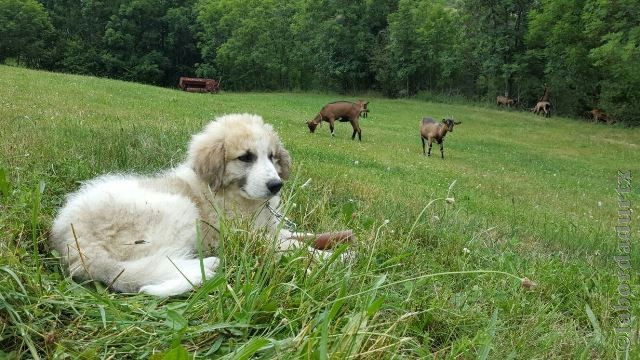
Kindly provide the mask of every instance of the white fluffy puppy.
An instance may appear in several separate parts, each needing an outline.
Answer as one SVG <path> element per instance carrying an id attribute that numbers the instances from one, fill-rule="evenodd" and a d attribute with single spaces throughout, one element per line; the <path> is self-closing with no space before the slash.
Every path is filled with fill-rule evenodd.
<path id="1" fill-rule="evenodd" d="M 282 181 L 288 177 L 291 160 L 272 127 L 263 123 L 261 116 L 246 114 L 233 114 L 217 118 L 191 140 L 186 161 L 178 167 L 153 177 L 132 175 L 106 175 L 87 182 L 76 192 L 70 195 L 54 221 L 50 239 L 50 243 L 59 253 L 71 276 L 80 280 L 96 280 L 110 285 L 113 290 L 124 292 L 142 292 L 158 296 L 169 296 L 186 292 L 202 282 L 201 262 L 197 257 L 197 226 L 205 249 L 217 245 L 218 209 L 226 212 L 225 216 L 246 216 L 252 218 L 255 226 L 275 226 L 275 222 L 265 204 L 277 209 Z M 216 257 L 208 257 L 203 260 L 205 278 L 211 277 L 219 262 Z"/>

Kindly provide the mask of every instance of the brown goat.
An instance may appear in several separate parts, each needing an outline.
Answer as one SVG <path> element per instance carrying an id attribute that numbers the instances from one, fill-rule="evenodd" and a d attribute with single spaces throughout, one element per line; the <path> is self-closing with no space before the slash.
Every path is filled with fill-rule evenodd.
<path id="1" fill-rule="evenodd" d="M 352 140 L 355 139 L 356 133 L 361 142 L 361 130 L 359 124 L 359 118 L 361 114 L 365 118 L 369 111 L 367 107 L 369 102 L 364 102 L 363 100 L 359 100 L 353 104 L 353 102 L 341 101 L 330 103 L 324 106 L 315 118 L 307 123 L 311 133 L 314 133 L 316 128 L 323 120 L 329 122 L 331 134 L 331 136 L 334 136 L 334 124 L 336 120 L 343 122 L 349 121 L 353 128 Z"/>
<path id="2" fill-rule="evenodd" d="M 550 102 L 546 101 L 539 101 L 536 105 L 532 110 L 536 115 L 542 114 L 546 117 L 550 117 L 551 111 L 551 106 Z"/>
<path id="3" fill-rule="evenodd" d="M 505 106 L 510 107 L 514 105 L 515 104 L 515 100 L 504 96 L 497 96 L 496 98 L 496 102 L 498 106 Z"/>
<path id="4" fill-rule="evenodd" d="M 452 119 L 443 119 L 442 122 L 437 122 L 432 118 L 428 117 L 424 117 L 421 122 L 420 127 L 420 132 L 423 149 L 423 155 L 430 156 L 431 154 L 432 144 L 434 140 L 440 145 L 441 155 L 442 159 L 444 159 L 443 141 L 447 132 L 453 132 L 454 125 L 462 124 L 461 123 Z M 425 140 L 428 140 L 429 149 L 427 154 L 425 148 Z"/>
<path id="5" fill-rule="evenodd" d="M 539 98 L 538 102 L 550 102 L 550 91 L 546 84 L 544 84 L 544 91 L 543 96 Z"/>
<path id="6" fill-rule="evenodd" d="M 607 124 L 609 124 L 615 122 L 610 115 L 601 110 L 597 109 L 593 109 L 589 112 L 592 116 L 595 123 L 603 122 Z"/>

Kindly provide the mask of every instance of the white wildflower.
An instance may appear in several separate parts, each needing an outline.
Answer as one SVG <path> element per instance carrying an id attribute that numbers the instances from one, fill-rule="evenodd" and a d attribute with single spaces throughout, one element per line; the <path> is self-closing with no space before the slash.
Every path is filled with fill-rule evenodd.
<path id="1" fill-rule="evenodd" d="M 538 285 L 536 282 L 532 281 L 526 277 L 525 277 L 521 279 L 521 287 L 527 290 L 531 290 L 537 286 Z"/>

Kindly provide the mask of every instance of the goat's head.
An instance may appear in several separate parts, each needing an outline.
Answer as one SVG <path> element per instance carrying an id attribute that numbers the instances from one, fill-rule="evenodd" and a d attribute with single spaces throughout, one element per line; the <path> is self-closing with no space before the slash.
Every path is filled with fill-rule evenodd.
<path id="1" fill-rule="evenodd" d="M 362 100 L 358 100 L 355 104 L 361 116 L 365 118 L 367 117 L 369 110 L 367 107 L 367 106 L 369 102 L 368 101 L 366 102 Z"/>
<path id="2" fill-rule="evenodd" d="M 311 120 L 306 122 L 307 125 L 311 133 L 314 133 L 317 126 L 321 124 L 323 119 L 322 120 L 322 115 L 323 114 L 319 113 Z"/>
<path id="3" fill-rule="evenodd" d="M 306 123 L 311 133 L 314 133 L 315 130 L 318 125 L 319 124 L 312 122 L 314 121 L 309 121 Z"/>
<path id="4" fill-rule="evenodd" d="M 446 118 L 442 120 L 442 122 L 448 132 L 453 132 L 454 125 L 457 125 L 463 123 L 461 122 L 453 120 L 455 119 Z"/>

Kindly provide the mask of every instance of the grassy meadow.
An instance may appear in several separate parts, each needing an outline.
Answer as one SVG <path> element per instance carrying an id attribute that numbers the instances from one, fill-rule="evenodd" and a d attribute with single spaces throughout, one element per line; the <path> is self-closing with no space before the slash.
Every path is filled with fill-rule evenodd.
<path id="1" fill-rule="evenodd" d="M 640 129 L 598 125 L 575 119 L 537 117 L 529 112 L 497 109 L 493 106 L 458 105 L 369 97 L 370 116 L 361 120 L 362 142 L 352 141 L 350 124 L 338 122 L 334 139 L 326 123 L 310 134 L 305 124 L 327 101 L 358 99 L 331 94 L 256 93 L 195 94 L 125 82 L 43 72 L 0 66 L 0 358 L 91 359 L 281 358 L 286 359 L 612 359 L 625 354 L 616 350 L 618 269 L 613 257 L 620 254 L 614 229 L 618 222 L 617 171 L 632 171 L 632 209 L 640 200 Z M 235 112 L 258 113 L 276 128 L 294 161 L 293 175 L 283 188 L 287 215 L 305 231 L 354 230 L 358 238 L 349 261 L 343 262 L 337 256 L 316 264 L 302 251 L 275 258 L 266 238 L 249 234 L 246 224 L 230 224 L 217 255 L 223 260 L 218 275 L 190 294 L 167 299 L 107 292 L 102 284 L 76 283 L 65 276 L 55 255 L 47 247 L 47 232 L 57 209 L 81 181 L 109 172 L 154 173 L 182 162 L 189 137 L 215 116 Z M 430 159 L 423 156 L 418 130 L 420 119 L 428 114 L 439 119 L 448 115 L 464 122 L 446 137 L 444 161 L 435 144 Z M 630 271 L 632 327 L 630 341 L 638 343 L 640 304 L 637 271 Z M 631 261 L 636 270 L 640 257 L 640 224 L 636 211 L 632 215 Z M 627 356 L 640 359 L 638 347 L 631 347 Z M 537 285 L 521 286 L 524 276 Z"/>

